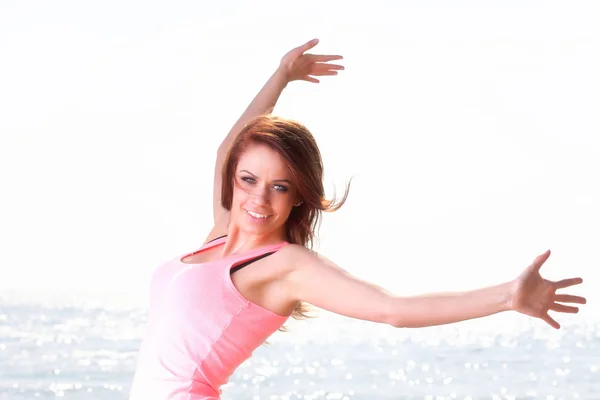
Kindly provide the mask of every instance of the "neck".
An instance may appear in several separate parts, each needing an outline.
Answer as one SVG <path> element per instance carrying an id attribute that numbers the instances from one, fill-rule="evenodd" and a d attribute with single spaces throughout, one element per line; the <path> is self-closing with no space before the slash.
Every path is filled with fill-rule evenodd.
<path id="1" fill-rule="evenodd" d="M 263 234 L 252 234 L 241 229 L 235 225 L 231 224 L 228 228 L 226 241 L 222 248 L 222 255 L 227 256 L 231 254 L 248 251 L 285 241 L 285 237 L 283 228 L 277 231 L 270 232 Z"/>

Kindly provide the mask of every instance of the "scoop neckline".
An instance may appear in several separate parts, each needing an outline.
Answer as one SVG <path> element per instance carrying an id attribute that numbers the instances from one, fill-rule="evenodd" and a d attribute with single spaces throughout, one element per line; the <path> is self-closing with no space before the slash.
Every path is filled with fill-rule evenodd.
<path id="1" fill-rule="evenodd" d="M 185 265 L 202 265 L 219 262 L 232 258 L 240 257 L 244 257 L 252 253 L 257 252 L 268 249 L 272 247 L 283 246 L 289 243 L 285 241 L 269 245 L 266 245 L 255 249 L 246 251 L 242 253 L 231 254 L 223 257 L 219 259 L 209 261 L 193 263 L 182 261 L 186 258 L 203 252 L 213 248 L 224 244 L 226 240 L 226 236 L 222 237 L 207 243 L 199 249 L 190 253 L 187 253 L 182 256 L 178 257 L 178 262 Z M 209 244 L 213 244 L 209 246 Z"/>

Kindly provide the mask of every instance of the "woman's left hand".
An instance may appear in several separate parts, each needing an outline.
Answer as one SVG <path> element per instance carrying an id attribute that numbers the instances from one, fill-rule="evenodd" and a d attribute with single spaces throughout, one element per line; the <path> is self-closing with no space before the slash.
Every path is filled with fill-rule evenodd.
<path id="1" fill-rule="evenodd" d="M 583 297 L 567 294 L 556 294 L 557 290 L 577 285 L 582 283 L 582 278 L 574 278 L 564 279 L 557 281 L 552 281 L 545 279 L 540 275 L 539 271 L 541 267 L 550 255 L 550 249 L 536 258 L 532 264 L 524 270 L 518 278 L 513 282 L 509 307 L 511 309 L 530 316 L 542 319 L 554 328 L 559 329 L 560 325 L 547 313 L 551 310 L 556 312 L 569 313 L 576 313 L 579 311 L 578 307 L 566 305 L 561 303 L 568 303 L 585 304 L 587 300 Z"/>
<path id="2" fill-rule="evenodd" d="M 332 61 L 344 59 L 339 55 L 323 55 L 306 53 L 313 48 L 319 43 L 319 39 L 313 39 L 298 47 L 291 50 L 282 58 L 279 69 L 284 75 L 287 82 L 298 80 L 302 80 L 314 83 L 321 82 L 315 77 L 322 76 L 330 76 L 337 75 L 339 71 L 344 69 L 343 65 L 329 63 Z"/>

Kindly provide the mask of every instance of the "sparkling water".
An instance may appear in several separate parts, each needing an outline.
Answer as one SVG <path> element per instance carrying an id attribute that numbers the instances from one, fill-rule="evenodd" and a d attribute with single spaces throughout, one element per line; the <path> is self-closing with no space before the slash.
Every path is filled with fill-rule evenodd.
<path id="1" fill-rule="evenodd" d="M 564 328 L 557 331 L 545 326 L 540 322 L 512 313 L 447 326 L 418 329 L 399 329 L 322 313 L 318 318 L 289 322 L 290 332 L 273 334 L 268 343 L 256 350 L 253 357 L 241 366 L 223 390 L 223 399 L 480 399 L 600 399 L 600 321 L 578 316 L 560 318 Z M 104 308 L 70 304 L 49 306 L 35 302 L 12 302 L 4 299 L 0 307 L 0 399 L 127 399 L 146 316 L 143 308 Z"/>

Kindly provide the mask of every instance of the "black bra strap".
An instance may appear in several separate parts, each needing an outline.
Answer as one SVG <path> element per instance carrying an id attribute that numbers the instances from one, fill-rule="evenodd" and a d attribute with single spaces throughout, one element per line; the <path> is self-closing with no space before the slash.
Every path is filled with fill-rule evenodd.
<path id="1" fill-rule="evenodd" d="M 259 256 L 253 259 L 246 261 L 245 262 L 230 269 L 230 274 L 232 274 L 237 271 L 247 266 L 256 261 L 257 261 L 274 253 L 275 252 L 270 252 Z M 228 235 L 224 235 L 213 239 L 208 242 L 207 243 L 207 244 L 227 236 Z"/>
<path id="2" fill-rule="evenodd" d="M 225 235 L 218 237 L 211 240 L 207 242 L 207 244 L 222 238 L 227 236 L 228 235 Z"/>
<path id="3" fill-rule="evenodd" d="M 230 269 L 230 274 L 232 274 L 238 270 L 252 263 L 261 259 L 274 253 L 275 252 L 268 252 L 270 253 L 266 253 L 255 258 L 247 261 Z"/>

